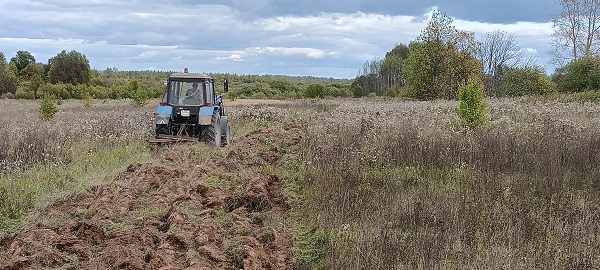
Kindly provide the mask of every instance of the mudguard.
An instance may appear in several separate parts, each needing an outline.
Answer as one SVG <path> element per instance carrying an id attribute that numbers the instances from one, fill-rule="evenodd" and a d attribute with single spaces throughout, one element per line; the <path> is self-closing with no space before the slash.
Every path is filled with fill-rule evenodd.
<path id="1" fill-rule="evenodd" d="M 202 107 L 199 109 L 198 116 L 198 124 L 203 125 L 211 125 L 212 123 L 212 117 L 214 113 L 214 111 L 219 107 L 217 106 L 208 106 L 206 107 Z"/>
<path id="2" fill-rule="evenodd" d="M 155 114 L 158 115 L 172 115 L 173 111 L 173 107 L 169 106 L 158 106 L 156 111 Z"/>
<path id="3" fill-rule="evenodd" d="M 226 134 L 227 130 L 227 125 L 228 121 L 227 116 L 221 116 L 221 134 Z"/>

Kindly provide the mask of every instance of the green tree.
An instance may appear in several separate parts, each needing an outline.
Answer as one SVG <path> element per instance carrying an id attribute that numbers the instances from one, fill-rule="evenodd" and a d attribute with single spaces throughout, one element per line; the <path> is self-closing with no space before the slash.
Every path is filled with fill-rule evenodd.
<path id="1" fill-rule="evenodd" d="M 45 69 L 43 64 L 39 63 L 33 63 L 26 66 L 20 73 L 19 79 L 23 82 L 29 82 L 30 90 L 31 92 L 36 93 L 41 85 L 45 84 Z M 40 97 L 37 94 L 36 97 Z"/>
<path id="2" fill-rule="evenodd" d="M 18 51 L 15 57 L 11 58 L 10 62 L 15 64 L 17 68 L 18 73 L 24 69 L 30 64 L 35 63 L 35 57 L 32 55 L 27 51 Z"/>
<path id="3" fill-rule="evenodd" d="M 484 85 L 477 79 L 471 78 L 466 85 L 461 86 L 458 93 L 459 105 L 456 111 L 461 120 L 461 126 L 469 128 L 474 128 L 485 123 L 487 119 L 486 114 L 486 106 L 484 89 Z"/>
<path id="4" fill-rule="evenodd" d="M 2 74 L 7 67 L 8 65 L 6 58 L 3 52 L 0 52 L 0 74 Z"/>
<path id="5" fill-rule="evenodd" d="M 148 93 L 144 89 L 140 88 L 138 83 L 137 80 L 131 80 L 129 86 L 130 91 L 132 91 L 132 102 L 133 106 L 137 107 L 141 107 L 145 106 L 148 102 L 149 97 Z"/>
<path id="6" fill-rule="evenodd" d="M 394 49 L 387 53 L 381 65 L 381 77 L 383 81 L 384 87 L 387 89 L 394 86 L 399 86 L 401 87 L 405 85 L 404 66 L 405 62 L 409 55 L 410 50 L 408 46 L 404 44 L 396 45 Z"/>
<path id="7" fill-rule="evenodd" d="M 50 58 L 48 63 L 49 69 L 48 73 L 51 84 L 52 83 L 80 84 L 84 84 L 88 82 L 90 77 L 90 67 L 88 59 L 82 54 L 74 50 L 68 53 L 64 50 L 52 58 Z"/>
<path id="8" fill-rule="evenodd" d="M 15 63 L 6 64 L 6 60 L 0 59 L 0 68 L 2 68 L 2 72 L 0 72 L 0 95 L 7 94 L 5 93 L 15 94 L 17 90 L 17 69 Z M 4 57 L 3 53 L 1 56 Z"/>
<path id="9" fill-rule="evenodd" d="M 414 93 L 416 98 L 426 100 L 438 98 L 456 99 L 459 86 L 466 84 L 471 77 L 480 77 L 483 72 L 481 62 L 476 59 L 477 52 L 479 48 L 472 32 L 462 31 L 451 25 L 452 21 L 445 13 L 435 12 L 427 27 L 418 38 L 416 42 L 412 42 L 409 46 L 410 53 L 406 62 L 406 83 L 410 93 Z"/>

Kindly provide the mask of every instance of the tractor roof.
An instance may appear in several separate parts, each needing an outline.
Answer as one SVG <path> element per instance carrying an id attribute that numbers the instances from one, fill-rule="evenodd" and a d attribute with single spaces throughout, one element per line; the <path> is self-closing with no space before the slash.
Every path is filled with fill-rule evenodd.
<path id="1" fill-rule="evenodd" d="M 211 77 L 209 75 L 201 73 L 175 73 L 171 75 L 170 74 L 169 78 L 174 79 L 211 79 Z"/>

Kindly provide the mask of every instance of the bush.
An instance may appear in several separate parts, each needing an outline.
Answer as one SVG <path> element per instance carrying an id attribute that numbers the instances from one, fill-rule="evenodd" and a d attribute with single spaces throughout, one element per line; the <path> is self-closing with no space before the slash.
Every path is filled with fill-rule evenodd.
<path id="1" fill-rule="evenodd" d="M 486 111 L 484 88 L 483 84 L 478 80 L 471 78 L 467 85 L 459 87 L 459 106 L 456 111 L 461 120 L 461 126 L 469 128 L 474 128 L 483 124 L 486 122 Z"/>
<path id="2" fill-rule="evenodd" d="M 543 95 L 556 92 L 556 86 L 546 75 L 540 67 L 524 67 L 520 68 L 507 68 L 504 74 L 498 95 L 501 96 L 513 96 L 536 95 Z"/>
<path id="3" fill-rule="evenodd" d="M 358 84 L 356 80 L 355 82 L 353 82 L 351 86 L 351 90 L 353 97 L 358 98 L 362 96 L 362 92 L 363 90 L 359 83 Z"/>
<path id="4" fill-rule="evenodd" d="M 385 97 L 396 97 L 400 96 L 400 92 L 402 89 L 400 86 L 396 85 L 393 86 L 389 88 L 388 88 L 384 94 Z"/>
<path id="5" fill-rule="evenodd" d="M 35 99 L 35 91 L 32 90 L 30 86 L 29 82 L 23 82 L 18 86 L 16 91 L 15 96 L 18 99 Z"/>
<path id="6" fill-rule="evenodd" d="M 108 91 L 110 90 L 103 86 L 93 86 L 88 90 L 90 91 L 89 94 L 91 97 L 91 98 L 100 99 L 109 99 L 111 95 L 112 94 Z"/>
<path id="7" fill-rule="evenodd" d="M 84 99 L 82 101 L 85 108 L 89 108 L 93 106 L 93 100 L 89 94 L 87 95 L 86 95 Z"/>
<path id="8" fill-rule="evenodd" d="M 308 98 L 323 98 L 325 93 L 325 87 L 321 84 L 314 84 L 314 83 L 307 86 L 304 92 L 304 96 Z"/>
<path id="9" fill-rule="evenodd" d="M 69 88 L 69 85 L 59 84 L 53 84 L 47 83 L 43 85 L 37 90 L 37 97 L 43 97 L 47 95 L 51 95 L 55 97 L 69 98 L 69 93 L 67 88 Z"/>
<path id="10" fill-rule="evenodd" d="M 15 95 L 14 94 L 9 92 L 10 93 L 5 93 L 0 96 L 0 98 L 7 99 L 15 99 Z"/>
<path id="11" fill-rule="evenodd" d="M 148 102 L 149 98 L 148 94 L 144 89 L 138 88 L 136 80 L 131 83 L 135 86 L 133 87 L 132 88 L 133 92 L 132 99 L 133 106 L 137 107 L 141 107 L 145 106 Z"/>
<path id="12" fill-rule="evenodd" d="M 553 80 L 557 83 L 559 92 L 579 92 L 600 89 L 600 58 L 585 57 L 574 61 L 558 71 L 553 76 Z"/>
<path id="13" fill-rule="evenodd" d="M 262 92 L 257 92 L 253 94 L 250 97 L 250 98 L 255 99 L 265 99 L 268 97 Z"/>
<path id="14" fill-rule="evenodd" d="M 576 100 L 582 102 L 600 102 L 600 91 L 587 91 L 583 92 L 571 94 L 574 100 Z"/>
<path id="15" fill-rule="evenodd" d="M 40 113 L 41 119 L 47 121 L 52 119 L 57 111 L 57 104 L 55 96 L 54 96 L 50 94 L 45 94 L 40 102 Z"/>

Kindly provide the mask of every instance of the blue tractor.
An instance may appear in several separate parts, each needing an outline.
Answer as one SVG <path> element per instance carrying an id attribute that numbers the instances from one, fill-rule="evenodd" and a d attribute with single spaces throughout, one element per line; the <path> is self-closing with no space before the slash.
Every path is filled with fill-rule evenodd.
<path id="1" fill-rule="evenodd" d="M 231 140 L 231 134 L 221 95 L 215 96 L 214 81 L 208 74 L 194 73 L 188 73 L 187 67 L 183 73 L 171 74 L 166 82 L 166 92 L 155 113 L 156 138 L 149 141 L 156 144 L 185 141 L 203 141 L 218 147 L 230 144 Z M 224 80 L 224 92 L 228 92 L 228 81 Z"/>

